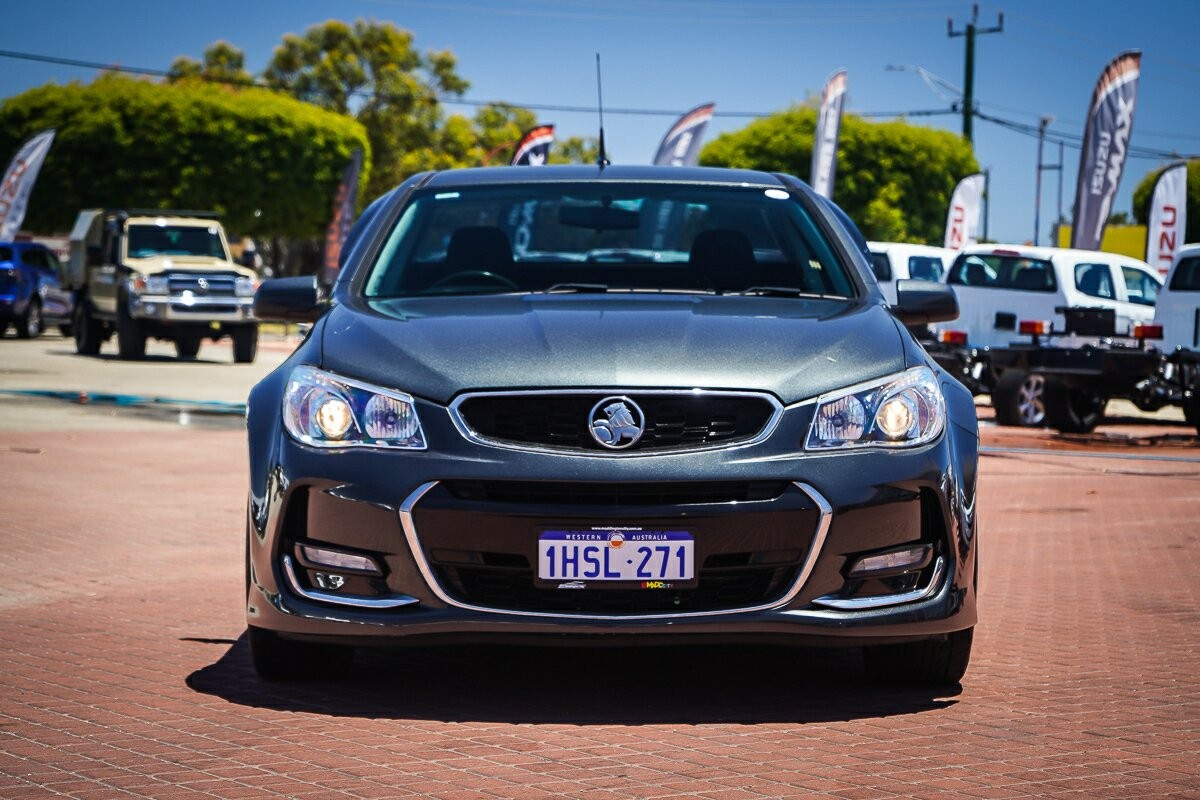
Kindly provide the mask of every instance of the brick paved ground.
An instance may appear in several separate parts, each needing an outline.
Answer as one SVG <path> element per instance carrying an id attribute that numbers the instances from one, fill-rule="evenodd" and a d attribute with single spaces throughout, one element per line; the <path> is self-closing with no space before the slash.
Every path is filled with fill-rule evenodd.
<path id="1" fill-rule="evenodd" d="M 275 686 L 257 681 L 248 664 L 240 599 L 244 454 L 238 429 L 178 429 L 159 424 L 140 432 L 0 433 L 0 797 L 159 798 L 713 798 L 1127 798 L 1200 797 L 1200 448 L 1183 427 L 1107 429 L 1133 441 L 1058 443 L 1069 455 L 990 451 L 982 467 L 982 608 L 973 662 L 959 694 L 871 687 L 855 653 L 728 647 L 694 651 L 597 651 L 465 649 L 366 655 L 345 685 Z M 987 428 L 987 445 L 1018 449 L 1045 444 L 1049 434 Z M 1101 448 L 1138 458 L 1086 458 Z"/>

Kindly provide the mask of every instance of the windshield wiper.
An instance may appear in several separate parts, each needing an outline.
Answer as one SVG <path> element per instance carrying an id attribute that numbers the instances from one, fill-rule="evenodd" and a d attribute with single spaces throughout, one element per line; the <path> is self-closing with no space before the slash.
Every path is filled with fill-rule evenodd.
<path id="1" fill-rule="evenodd" d="M 580 293 L 602 293 L 607 292 L 609 287 L 605 284 L 593 283 L 577 283 L 566 282 L 555 284 L 544 290 L 547 293 L 553 293 L 560 292 L 567 293 L 571 292 Z"/>
<path id="2" fill-rule="evenodd" d="M 813 292 L 795 287 L 777 286 L 755 286 L 741 290 L 724 292 L 725 295 L 740 296 L 773 296 L 784 297 L 815 298 L 822 299 L 831 297 L 831 295 Z"/>

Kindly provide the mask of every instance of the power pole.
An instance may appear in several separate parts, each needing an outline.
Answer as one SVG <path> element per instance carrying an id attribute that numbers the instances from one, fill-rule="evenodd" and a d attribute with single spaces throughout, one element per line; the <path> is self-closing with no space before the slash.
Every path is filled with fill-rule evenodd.
<path id="1" fill-rule="evenodd" d="M 1055 170 L 1059 172 L 1059 200 L 1058 204 L 1059 214 L 1055 221 L 1054 230 L 1057 231 L 1058 224 L 1061 217 L 1061 184 L 1062 158 L 1061 141 L 1059 161 L 1057 164 L 1048 164 L 1043 159 L 1043 147 L 1046 129 L 1054 120 L 1054 116 L 1046 115 L 1041 118 L 1039 125 L 1038 146 L 1038 158 L 1036 184 L 1035 211 L 1035 219 L 1033 243 L 1035 246 L 1039 245 L 1040 229 L 1040 216 L 1042 177 L 1042 172 Z M 1049 246 L 1058 246 L 1056 236 Z"/>
<path id="2" fill-rule="evenodd" d="M 973 93 L 975 40 L 977 34 L 1003 32 L 1003 12 L 998 13 L 998 24 L 990 28 L 978 28 L 978 4 L 972 6 L 972 18 L 963 31 L 955 31 L 953 19 L 948 19 L 948 37 L 964 36 L 966 41 L 964 91 L 962 112 L 963 118 L 963 136 L 969 142 L 973 141 L 974 91 Z"/>

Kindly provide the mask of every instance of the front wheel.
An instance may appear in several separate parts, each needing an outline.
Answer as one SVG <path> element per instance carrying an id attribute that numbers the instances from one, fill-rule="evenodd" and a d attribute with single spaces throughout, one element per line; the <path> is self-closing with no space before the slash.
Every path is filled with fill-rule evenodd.
<path id="1" fill-rule="evenodd" d="M 964 675 L 969 664 L 973 637 L 973 628 L 949 634 L 945 639 L 865 647 L 863 654 L 868 675 L 879 682 L 931 686 L 948 686 L 958 684 Z"/>
<path id="2" fill-rule="evenodd" d="M 1037 427 L 1045 422 L 1044 392 L 1044 377 L 1037 373 L 1027 373 L 1017 370 L 1005 370 L 1002 374 L 991 394 L 997 424 L 1007 426 Z"/>
<path id="3" fill-rule="evenodd" d="M 24 339 L 38 338 L 42 330 L 41 301 L 36 296 L 29 301 L 23 314 L 17 324 L 17 334 L 19 338 Z"/>
<path id="4" fill-rule="evenodd" d="M 1183 401 L 1183 410 L 1187 423 L 1194 426 L 1200 434 L 1200 383 L 1197 383 L 1188 389 Z"/>
<path id="5" fill-rule="evenodd" d="M 90 311 L 87 300 L 81 297 L 76 304 L 73 316 L 73 321 L 71 326 L 77 353 L 81 355 L 97 355 L 100 351 L 103 340 L 103 332 L 101 323 L 93 317 Z"/>
<path id="6" fill-rule="evenodd" d="M 132 317 L 128 311 L 127 300 L 121 299 L 119 306 L 117 324 L 118 352 L 121 360 L 140 360 L 144 358 L 146 347 L 146 335 L 139 320 Z"/>
<path id="7" fill-rule="evenodd" d="M 347 676 L 352 666 L 354 652 L 352 647 L 346 646 L 295 641 L 284 639 L 274 632 L 265 629 L 249 626 L 247 630 L 250 655 L 253 666 L 257 674 L 266 680 L 278 681 L 330 679 L 336 680 Z"/>
<path id="8" fill-rule="evenodd" d="M 1107 399 L 1078 388 L 1071 387 L 1059 379 L 1047 377 L 1044 387 L 1045 422 L 1051 427 L 1064 433 L 1090 433 L 1103 419 Z"/>
<path id="9" fill-rule="evenodd" d="M 255 360 L 258 342 L 258 328 L 256 324 L 234 328 L 230 334 L 233 346 L 233 355 L 235 363 L 251 363 Z"/>

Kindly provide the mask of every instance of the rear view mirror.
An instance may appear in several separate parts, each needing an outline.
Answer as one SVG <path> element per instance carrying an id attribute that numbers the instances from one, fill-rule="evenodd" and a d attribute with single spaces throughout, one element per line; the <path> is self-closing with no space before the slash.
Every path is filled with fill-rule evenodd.
<path id="1" fill-rule="evenodd" d="M 901 279 L 896 281 L 897 293 L 897 301 L 892 307 L 892 312 L 904 325 L 919 325 L 954 320 L 960 315 L 956 296 L 952 288 L 948 285 L 936 282 L 912 279 Z"/>
<path id="2" fill-rule="evenodd" d="M 592 229 L 597 231 L 608 230 L 634 230 L 640 226 L 640 216 L 637 211 L 601 205 L 565 205 L 559 208 L 558 218 L 560 223 L 567 226 Z"/>
<path id="3" fill-rule="evenodd" d="M 318 285 L 316 276 L 302 276 L 264 280 L 261 284 L 254 297 L 254 316 L 261 321 L 296 322 L 314 322 L 324 314 L 327 305 Z"/>

